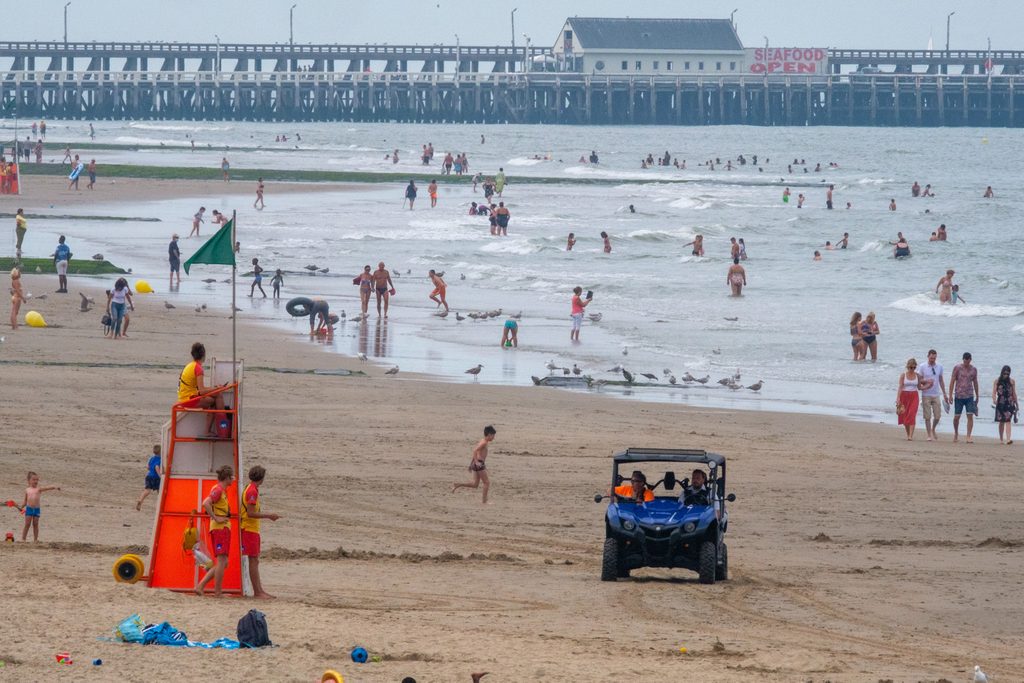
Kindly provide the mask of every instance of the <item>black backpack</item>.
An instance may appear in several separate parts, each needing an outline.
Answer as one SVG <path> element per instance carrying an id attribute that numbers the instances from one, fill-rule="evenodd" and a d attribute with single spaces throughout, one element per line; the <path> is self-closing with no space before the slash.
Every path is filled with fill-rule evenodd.
<path id="1" fill-rule="evenodd" d="M 237 639 L 242 646 L 252 648 L 268 646 L 272 645 L 269 636 L 267 622 L 264 614 L 258 610 L 252 609 L 239 620 L 237 628 Z"/>

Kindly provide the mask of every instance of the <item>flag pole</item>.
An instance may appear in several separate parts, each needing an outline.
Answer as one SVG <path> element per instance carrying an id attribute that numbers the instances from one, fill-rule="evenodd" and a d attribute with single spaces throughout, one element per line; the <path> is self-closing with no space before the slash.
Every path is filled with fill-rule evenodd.
<path id="1" fill-rule="evenodd" d="M 237 383 L 237 317 L 236 294 L 237 255 L 232 261 L 232 349 L 233 383 Z M 232 224 L 231 247 L 233 254 L 235 249 L 237 228 L 237 211 L 233 211 Z"/>

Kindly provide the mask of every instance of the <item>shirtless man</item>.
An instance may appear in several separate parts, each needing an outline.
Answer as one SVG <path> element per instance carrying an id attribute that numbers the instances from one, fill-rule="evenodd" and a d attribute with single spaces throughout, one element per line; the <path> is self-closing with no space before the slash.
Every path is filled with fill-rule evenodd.
<path id="1" fill-rule="evenodd" d="M 699 234 L 695 236 L 693 241 L 682 246 L 692 246 L 692 255 L 695 256 L 701 257 L 704 255 L 703 242 L 703 235 Z"/>
<path id="2" fill-rule="evenodd" d="M 440 275 L 439 276 L 433 268 L 429 272 L 429 276 L 435 288 L 429 296 L 431 300 L 437 303 L 438 307 L 443 305 L 446 313 L 450 310 L 446 301 L 446 284 Z"/>
<path id="3" fill-rule="evenodd" d="M 826 206 L 829 210 L 833 209 L 833 195 L 834 185 L 829 185 L 826 195 Z"/>
<path id="4" fill-rule="evenodd" d="M 731 237 L 730 240 L 731 244 L 730 249 L 730 258 L 734 259 L 738 259 L 740 252 L 740 248 L 735 237 Z"/>
<path id="5" fill-rule="evenodd" d="M 747 285 L 745 274 L 745 270 L 739 263 L 739 257 L 733 258 L 733 264 L 729 269 L 727 276 L 727 282 L 730 286 L 732 291 L 732 296 L 737 297 L 742 296 L 742 287 Z"/>
<path id="6" fill-rule="evenodd" d="M 387 319 L 390 296 L 395 295 L 396 291 L 393 284 L 390 273 L 385 267 L 384 262 L 379 262 L 377 270 L 373 273 L 373 277 L 376 295 L 376 304 L 379 318 L 382 314 L 382 301 L 383 303 L 383 317 Z"/>
<path id="7" fill-rule="evenodd" d="M 489 425 L 484 428 L 484 435 L 473 450 L 471 462 L 468 469 L 473 473 L 473 481 L 468 483 L 453 483 L 452 494 L 460 488 L 477 488 L 482 482 L 483 486 L 482 497 L 482 504 L 488 504 L 489 478 L 486 469 L 486 460 L 488 453 L 488 446 L 495 439 L 496 431 L 493 426 Z"/>
<path id="8" fill-rule="evenodd" d="M 936 233 L 936 237 L 937 241 L 947 241 L 947 230 L 945 224 L 940 224 L 940 225 Z"/>
<path id="9" fill-rule="evenodd" d="M 936 286 L 935 290 L 939 295 L 939 299 L 940 303 L 950 303 L 952 296 L 953 277 L 956 271 L 950 269 L 946 271 L 946 275 L 939 280 Z"/>
<path id="10" fill-rule="evenodd" d="M 994 198 L 994 194 L 993 190 L 991 186 L 987 186 L 987 187 L 984 193 L 983 198 Z"/>

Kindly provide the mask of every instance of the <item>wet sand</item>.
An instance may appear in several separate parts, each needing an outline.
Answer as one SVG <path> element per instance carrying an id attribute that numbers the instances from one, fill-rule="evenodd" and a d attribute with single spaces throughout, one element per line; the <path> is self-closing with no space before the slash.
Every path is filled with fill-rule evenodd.
<path id="1" fill-rule="evenodd" d="M 59 327 L 0 332 L 0 368 L 5 403 L 0 428 L 0 478 L 6 497 L 20 500 L 28 468 L 64 491 L 44 494 L 40 544 L 3 544 L 0 559 L 8 617 L 0 625 L 1 676 L 28 681 L 69 674 L 54 663 L 54 652 L 71 651 L 77 678 L 95 657 L 105 662 L 89 678 L 149 681 L 170 671 L 184 679 L 315 680 L 329 667 L 356 681 L 468 681 L 470 671 L 493 671 L 485 681 L 703 680 L 720 681 L 964 680 L 978 663 L 997 680 L 1024 679 L 1022 579 L 1018 451 L 985 440 L 973 445 L 902 440 L 902 428 L 801 415 L 703 410 L 674 405 L 643 404 L 549 389 L 438 382 L 358 362 L 239 317 L 239 350 L 247 365 L 242 431 L 246 462 L 267 467 L 263 507 L 283 519 L 264 523 L 264 583 L 277 601 L 200 598 L 114 583 L 111 566 L 123 552 L 140 551 L 149 543 L 155 499 L 136 512 L 148 455 L 174 400 L 177 376 L 193 341 L 205 342 L 210 356 L 225 358 L 231 351 L 227 310 L 164 309 L 174 295 L 140 295 L 127 341 L 102 339 L 98 312 L 79 313 L 75 280 L 68 295 L 25 304 Z M 643 570 L 614 585 L 598 581 L 604 510 L 591 497 L 608 486 L 611 453 L 638 445 L 709 448 L 728 457 L 729 491 L 736 493 L 729 533 L 731 581 L 704 587 L 684 571 Z M 276 648 L 257 652 L 190 651 L 100 642 L 120 620 L 137 611 L 148 622 L 168 621 L 200 641 L 233 636 L 237 620 L 253 605 L 265 611 Z M 484 425 L 493 423 L 499 431 L 488 461 L 492 504 L 483 508 L 477 491 L 449 493 L 451 482 L 466 479 L 469 454 Z M 275 373 L 275 367 L 360 370 L 352 377 Z M 139 181 L 142 197 L 178 194 L 181 186 Z M 356 666 L 347 655 L 358 644 L 385 661 Z M 28 274 L 25 289 L 50 293 L 56 278 Z M 4 529 L 20 538 L 21 516 L 7 509 Z"/>

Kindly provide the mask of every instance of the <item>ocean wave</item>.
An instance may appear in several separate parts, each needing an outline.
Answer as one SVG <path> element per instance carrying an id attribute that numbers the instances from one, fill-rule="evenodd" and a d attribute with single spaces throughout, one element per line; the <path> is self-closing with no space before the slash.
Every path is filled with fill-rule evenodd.
<path id="1" fill-rule="evenodd" d="M 1024 334 L 1024 324 L 1021 325 L 1013 326 L 1012 330 L 1013 332 L 1017 332 L 1021 334 Z"/>
<path id="2" fill-rule="evenodd" d="M 516 157 L 506 161 L 504 165 L 515 167 L 527 167 L 537 165 L 549 160 L 541 159 L 537 159 L 526 157 Z"/>
<path id="3" fill-rule="evenodd" d="M 553 249 L 553 247 L 546 247 L 523 241 L 509 240 L 504 238 L 502 239 L 493 241 L 479 248 L 479 251 L 490 253 L 503 253 L 521 255 L 526 255 L 535 254 L 547 249 Z"/>
<path id="4" fill-rule="evenodd" d="M 870 241 L 862 245 L 859 250 L 861 252 L 876 251 L 880 251 L 884 248 L 884 243 L 880 241 Z"/>
<path id="5" fill-rule="evenodd" d="M 233 129 L 233 126 L 208 126 L 186 125 L 157 124 L 137 122 L 127 124 L 129 128 L 142 130 L 165 131 L 186 131 L 190 132 L 199 131 L 228 131 Z"/>
<path id="6" fill-rule="evenodd" d="M 878 185 L 895 182 L 895 180 L 891 178 L 869 178 L 862 178 L 856 181 L 858 185 Z"/>
<path id="7" fill-rule="evenodd" d="M 953 305 L 940 303 L 933 294 L 917 294 L 889 304 L 889 307 L 914 313 L 943 317 L 1011 317 L 1024 315 L 1024 307 L 974 304 L 959 304 Z"/>
<path id="8" fill-rule="evenodd" d="M 649 230 L 642 229 L 626 233 L 626 237 L 641 241 L 652 242 L 659 242 L 677 239 L 678 235 L 663 231 Z"/>
<path id="9" fill-rule="evenodd" d="M 169 147 L 176 147 L 185 148 L 190 147 L 191 143 L 189 140 L 171 139 L 163 139 L 128 136 L 118 136 L 114 142 L 133 145 L 163 145 Z"/>

